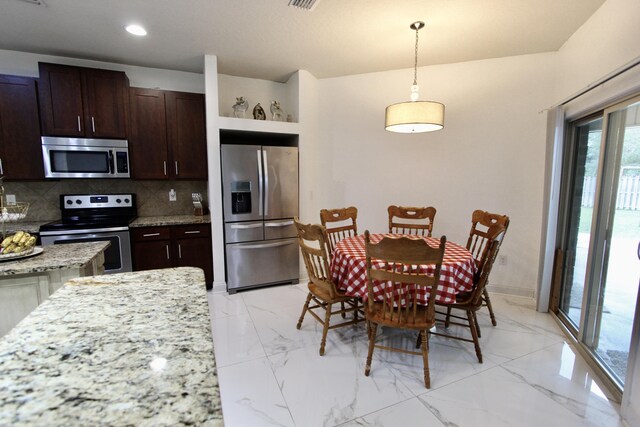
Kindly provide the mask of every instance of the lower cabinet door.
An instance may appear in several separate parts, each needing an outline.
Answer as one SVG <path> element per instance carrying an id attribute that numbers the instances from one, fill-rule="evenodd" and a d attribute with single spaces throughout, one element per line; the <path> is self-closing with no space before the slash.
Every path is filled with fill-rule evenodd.
<path id="1" fill-rule="evenodd" d="M 178 266 L 188 266 L 200 268 L 204 270 L 207 287 L 210 287 L 213 281 L 212 252 L 210 236 L 205 238 L 199 238 L 177 239 L 174 243 L 174 250 L 177 252 L 176 257 Z"/>
<path id="2" fill-rule="evenodd" d="M 283 239 L 246 243 L 226 244 L 227 281 L 228 290 L 231 294 L 239 289 L 271 284 L 290 282 L 297 282 L 299 278 L 299 254 L 297 239 Z"/>
<path id="3" fill-rule="evenodd" d="M 136 242 L 132 245 L 133 257 L 134 271 L 167 268 L 172 266 L 170 246 L 170 240 L 159 240 L 157 241 Z"/>

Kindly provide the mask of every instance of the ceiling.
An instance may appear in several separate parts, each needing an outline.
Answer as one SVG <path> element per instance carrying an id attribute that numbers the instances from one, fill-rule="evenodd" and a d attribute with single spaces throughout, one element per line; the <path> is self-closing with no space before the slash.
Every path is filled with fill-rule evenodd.
<path id="1" fill-rule="evenodd" d="M 413 67 L 415 34 L 408 26 L 414 21 L 423 20 L 427 25 L 420 33 L 419 66 L 555 51 L 602 5 L 603 0 L 319 0 L 312 12 L 292 7 L 285 0 L 0 0 L 0 49 L 13 50 L 202 73 L 204 53 L 218 55 L 218 72 L 231 75 L 285 82 L 294 70 L 305 69 L 318 78 L 323 78 Z M 146 27 L 149 35 L 141 38 L 130 35 L 122 28 L 133 21 Z"/>

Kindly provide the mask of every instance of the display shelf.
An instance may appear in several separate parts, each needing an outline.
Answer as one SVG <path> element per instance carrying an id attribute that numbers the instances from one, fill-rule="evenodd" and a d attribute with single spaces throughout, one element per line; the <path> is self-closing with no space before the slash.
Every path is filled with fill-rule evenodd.
<path id="1" fill-rule="evenodd" d="M 288 134 L 300 134 L 300 124 L 298 123 L 263 120 L 259 120 L 243 118 L 225 117 L 219 117 L 218 120 L 219 128 L 222 130 L 232 130 L 258 132 L 262 132 Z"/>

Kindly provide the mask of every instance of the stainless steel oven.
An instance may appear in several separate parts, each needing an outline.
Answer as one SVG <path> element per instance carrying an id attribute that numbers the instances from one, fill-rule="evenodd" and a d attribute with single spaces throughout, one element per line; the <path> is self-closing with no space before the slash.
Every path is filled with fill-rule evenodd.
<path id="1" fill-rule="evenodd" d="M 128 144 L 127 140 L 84 139 L 78 138 L 49 137 L 41 137 L 44 168 L 45 178 L 130 178 Z"/>
<path id="2" fill-rule="evenodd" d="M 40 226 L 40 233 L 42 245 L 62 244 L 84 242 L 109 241 L 110 245 L 105 251 L 105 274 L 132 272 L 132 261 L 130 241 L 129 224 L 135 219 L 137 211 L 135 194 L 121 194 L 81 195 L 60 195 L 60 200 L 62 219 Z"/>
<path id="3" fill-rule="evenodd" d="M 126 272 L 132 271 L 132 262 L 130 242 L 130 236 L 128 227 L 115 227 L 106 229 L 72 230 L 51 232 L 41 231 L 41 241 L 43 246 L 57 244 L 89 242 L 104 241 L 109 241 L 110 245 L 104 252 L 105 257 L 104 266 L 106 274 Z"/>

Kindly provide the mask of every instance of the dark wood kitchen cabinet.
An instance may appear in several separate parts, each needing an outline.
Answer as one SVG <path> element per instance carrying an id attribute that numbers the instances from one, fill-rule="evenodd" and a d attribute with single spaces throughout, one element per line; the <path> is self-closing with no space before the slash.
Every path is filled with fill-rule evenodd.
<path id="1" fill-rule="evenodd" d="M 39 94 L 42 130 L 43 135 L 97 138 L 126 138 L 126 105 L 128 86 L 128 80 L 124 72 L 79 67 L 56 64 L 39 63 Z"/>
<path id="2" fill-rule="evenodd" d="M 130 88 L 130 149 L 132 168 L 132 179 L 183 179 L 202 180 L 207 179 L 207 156 L 204 95 L 199 94 L 136 88 Z"/>
<path id="3" fill-rule="evenodd" d="M 204 270 L 207 287 L 211 288 L 213 280 L 213 267 L 211 233 L 209 224 L 199 224 L 195 225 L 182 225 L 132 228 L 131 235 L 134 271 L 164 268 L 189 266 L 198 267 Z"/>
<path id="4" fill-rule="evenodd" d="M 44 173 L 41 148 L 36 79 L 16 76 L 0 75 L 0 175 L 10 180 L 36 180 L 44 178 Z"/>

